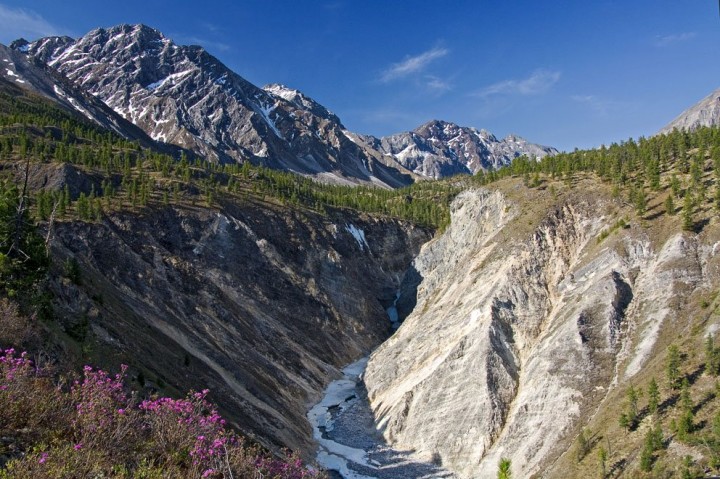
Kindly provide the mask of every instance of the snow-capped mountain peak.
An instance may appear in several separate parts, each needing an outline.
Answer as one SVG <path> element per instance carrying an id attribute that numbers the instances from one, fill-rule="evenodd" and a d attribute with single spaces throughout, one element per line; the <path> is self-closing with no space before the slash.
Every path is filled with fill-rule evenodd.
<path id="1" fill-rule="evenodd" d="M 281 84 L 270 84 L 263 87 L 263 90 L 272 95 L 282 98 L 296 106 L 297 108 L 308 111 L 322 118 L 341 124 L 340 120 L 337 116 L 322 105 L 300 91 Z"/>
<path id="2" fill-rule="evenodd" d="M 14 51 L 45 67 L 90 98 L 95 98 L 124 119 L 138 127 L 154 140 L 192 150 L 211 161 L 228 162 L 250 162 L 314 177 L 324 181 L 397 187 L 411 183 L 416 175 L 434 178 L 500 167 L 522 153 L 540 157 L 554 150 L 514 138 L 499 141 L 489 132 L 438 120 L 431 121 L 410 132 L 379 139 L 349 132 L 334 113 L 299 90 L 278 83 L 259 88 L 238 75 L 201 47 L 179 45 L 156 29 L 141 24 L 133 25 L 124 24 L 108 28 L 96 28 L 81 38 L 49 37 L 30 43 L 18 42 Z"/>
<path id="3" fill-rule="evenodd" d="M 533 144 L 515 135 L 510 135 L 499 141 L 493 134 L 483 129 L 479 130 L 471 127 L 462 127 L 450 122 L 435 120 L 431 120 L 412 131 L 384 137 L 378 141 L 379 147 L 384 153 L 395 156 L 402 165 L 417 174 L 434 178 L 439 178 L 464 173 L 474 174 L 481 170 L 495 169 L 510 163 L 515 157 L 526 155 L 538 158 L 558 152 L 553 148 Z"/>
<path id="4" fill-rule="evenodd" d="M 392 187 L 410 183 L 413 177 L 400 166 L 348 138 L 339 119 L 320 104 L 298 91 L 275 84 L 263 91 L 231 70 L 201 47 L 179 45 L 149 26 L 124 24 L 109 28 L 99 28 L 76 40 L 57 37 L 39 40 L 29 46 L 28 51 L 33 58 L 45 63 L 143 130 L 154 140 L 187 148 L 212 161 L 229 162 L 250 162 L 342 183 L 369 183 Z"/>

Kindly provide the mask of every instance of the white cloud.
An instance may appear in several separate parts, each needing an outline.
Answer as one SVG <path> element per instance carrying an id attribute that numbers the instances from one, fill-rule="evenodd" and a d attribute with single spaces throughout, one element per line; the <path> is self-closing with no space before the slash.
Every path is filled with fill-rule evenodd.
<path id="1" fill-rule="evenodd" d="M 211 40 L 203 37 L 193 36 L 187 36 L 183 34 L 171 34 L 169 35 L 177 44 L 184 45 L 199 45 L 203 47 L 207 50 L 224 52 L 231 49 L 230 45 L 225 43 Z"/>
<path id="2" fill-rule="evenodd" d="M 553 85 L 559 81 L 561 73 L 557 71 L 551 71 L 543 69 L 537 69 L 530 76 L 524 79 L 516 79 L 506 80 L 487 86 L 474 94 L 480 97 L 488 97 L 496 95 L 520 95 L 524 96 L 541 94 L 550 89 Z"/>
<path id="3" fill-rule="evenodd" d="M 425 84 L 427 88 L 434 91 L 439 93 L 451 90 L 453 85 L 449 82 L 438 77 L 431 75 L 427 75 L 425 78 L 426 82 Z"/>
<path id="4" fill-rule="evenodd" d="M 216 33 L 221 31 L 222 29 L 221 27 L 213 23 L 207 22 L 201 22 L 200 25 L 202 28 L 212 33 Z"/>
<path id="5" fill-rule="evenodd" d="M 346 2 L 344 1 L 337 1 L 333 2 L 327 3 L 323 5 L 325 9 L 333 11 L 342 9 L 346 7 Z"/>
<path id="6" fill-rule="evenodd" d="M 415 115 L 407 111 L 390 107 L 386 107 L 384 108 L 361 111 L 358 112 L 363 121 L 372 124 L 389 124 L 394 125 L 419 123 Z"/>
<path id="7" fill-rule="evenodd" d="M 34 11 L 20 8 L 12 8 L 0 3 L 0 42 L 9 43 L 14 40 L 22 37 L 32 41 L 42 37 L 61 35 L 69 33 L 65 29 L 54 26 Z"/>
<path id="8" fill-rule="evenodd" d="M 571 99 L 576 102 L 587 106 L 599 113 L 603 115 L 607 113 L 608 108 L 610 105 L 605 101 L 600 99 L 593 95 L 572 95 Z"/>
<path id="9" fill-rule="evenodd" d="M 413 57 L 408 57 L 404 60 L 398 63 L 392 65 L 382 72 L 380 79 L 383 82 L 387 82 L 404 77 L 422 71 L 432 62 L 447 55 L 450 52 L 444 48 L 436 47 Z"/>
<path id="10" fill-rule="evenodd" d="M 654 45 L 659 47 L 663 47 L 683 42 L 691 39 L 697 36 L 696 32 L 685 32 L 681 33 L 662 36 L 659 35 L 655 37 Z"/>
<path id="11" fill-rule="evenodd" d="M 226 51 L 230 50 L 230 46 L 224 43 L 210 40 L 203 38 L 193 36 L 186 39 L 190 44 L 197 44 L 211 50 Z"/>
<path id="12" fill-rule="evenodd" d="M 605 116 L 609 113 L 621 110 L 625 110 L 631 107 L 630 104 L 622 102 L 598 97 L 594 95 L 573 95 L 569 98 L 575 102 L 586 106 L 601 116 Z"/>

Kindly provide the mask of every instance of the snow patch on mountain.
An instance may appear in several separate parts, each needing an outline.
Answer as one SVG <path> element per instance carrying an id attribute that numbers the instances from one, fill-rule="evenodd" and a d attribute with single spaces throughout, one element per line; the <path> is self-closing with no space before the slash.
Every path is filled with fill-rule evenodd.
<path id="1" fill-rule="evenodd" d="M 283 137 L 282 133 L 278 129 L 275 123 L 270 116 L 277 107 L 277 105 L 264 105 L 261 103 L 258 110 L 261 115 L 267 124 L 270 128 L 278 137 L 282 139 Z"/>
<path id="2" fill-rule="evenodd" d="M 361 251 L 365 251 L 364 250 L 366 246 L 369 252 L 371 250 L 365 236 L 364 230 L 360 229 L 353 224 L 346 224 L 345 228 L 355 239 Z"/>
<path id="3" fill-rule="evenodd" d="M 549 154 L 558 153 L 554 148 L 534 144 L 514 135 L 509 135 L 501 141 L 485 130 L 479 130 L 469 127 L 461 127 L 453 123 L 435 120 L 422 125 L 413 131 L 370 140 L 378 145 L 382 152 L 393 157 L 406 168 L 420 175 L 437 179 L 458 174 L 469 174 L 496 169 L 506 165 L 518 156 L 525 155 L 539 159 Z"/>

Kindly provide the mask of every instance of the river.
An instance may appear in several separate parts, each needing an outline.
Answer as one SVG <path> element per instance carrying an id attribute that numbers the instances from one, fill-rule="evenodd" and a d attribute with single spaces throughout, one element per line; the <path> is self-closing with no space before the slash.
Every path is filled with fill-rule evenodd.
<path id="1" fill-rule="evenodd" d="M 368 359 L 367 357 L 343 368 L 343 377 L 330 383 L 321 402 L 315 405 L 308 413 L 308 418 L 313 428 L 314 439 L 319 443 L 317 459 L 319 465 L 330 472 L 332 479 L 409 479 L 454 478 L 453 474 L 430 462 L 421 460 L 413 455 L 411 451 L 398 451 L 386 444 L 376 426 L 362 378 Z"/>

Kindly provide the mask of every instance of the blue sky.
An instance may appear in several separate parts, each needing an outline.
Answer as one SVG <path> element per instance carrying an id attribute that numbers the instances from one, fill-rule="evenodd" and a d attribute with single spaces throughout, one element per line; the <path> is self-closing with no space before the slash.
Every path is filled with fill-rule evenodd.
<path id="1" fill-rule="evenodd" d="M 533 141 L 566 149 L 592 147 L 643 135 L 651 135 L 688 107 L 720 86 L 720 19 L 717 2 L 708 0 L 556 1 L 478 0 L 393 2 L 385 0 L 270 1 L 256 0 L 174 2 L 125 0 L 110 7 L 107 2 L 26 0 L 20 2 L 0 0 L 0 44 L 22 36 L 30 40 L 55 33 L 79 36 L 96 27 L 127 23 L 146 23 L 182 44 L 200 44 L 235 71 L 259 86 L 276 81 L 301 90 L 335 112 L 350 130 L 380 136 L 413 129 L 429 119 L 440 119 L 488 130 L 500 137 L 513 132 Z"/>

